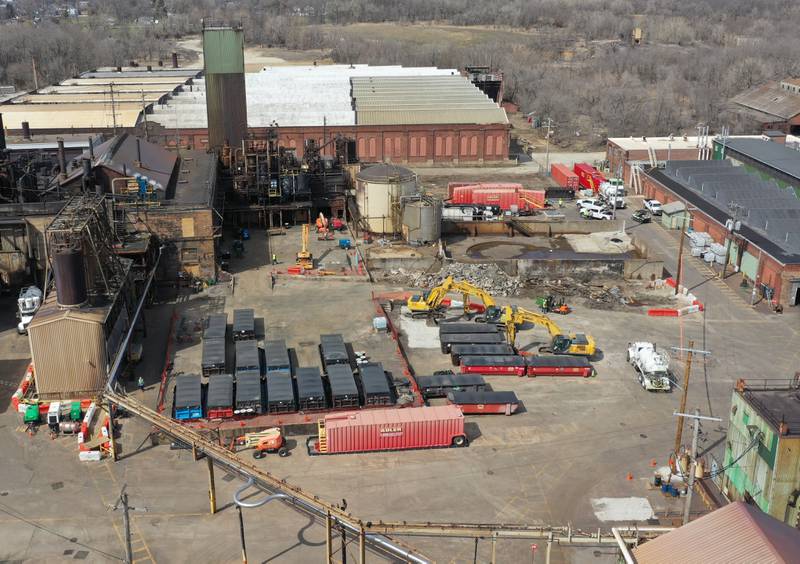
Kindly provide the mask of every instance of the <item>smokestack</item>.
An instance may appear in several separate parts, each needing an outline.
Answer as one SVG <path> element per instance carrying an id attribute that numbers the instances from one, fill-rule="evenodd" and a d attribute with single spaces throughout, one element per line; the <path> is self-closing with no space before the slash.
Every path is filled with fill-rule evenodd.
<path id="1" fill-rule="evenodd" d="M 23 138 L 26 140 L 31 140 L 31 134 L 30 129 L 29 122 L 25 121 L 21 123 L 22 131 Z"/>
<path id="2" fill-rule="evenodd" d="M 178 62 L 178 53 L 173 51 L 171 55 L 172 59 L 172 66 L 173 68 L 177 68 L 179 67 Z"/>
<path id="3" fill-rule="evenodd" d="M 5 151 L 7 146 L 6 145 L 6 141 L 4 125 L 3 124 L 2 113 L 0 113 L 0 152 Z"/>
<path id="4" fill-rule="evenodd" d="M 244 59 L 244 35 L 241 26 L 231 27 L 203 26 L 203 48 L 206 91 L 206 106 L 208 126 L 208 148 L 212 150 L 221 148 L 227 142 L 232 146 L 238 146 L 247 136 L 247 116 Z"/>
<path id="5" fill-rule="evenodd" d="M 89 185 L 91 178 L 92 169 L 91 168 L 91 161 L 87 158 L 82 159 L 83 176 L 82 180 L 83 192 L 89 192 Z"/>
<path id="6" fill-rule="evenodd" d="M 65 178 L 67 174 L 66 165 L 66 158 L 65 151 L 64 142 L 63 138 L 59 137 L 57 138 L 58 152 L 58 160 L 61 177 Z"/>

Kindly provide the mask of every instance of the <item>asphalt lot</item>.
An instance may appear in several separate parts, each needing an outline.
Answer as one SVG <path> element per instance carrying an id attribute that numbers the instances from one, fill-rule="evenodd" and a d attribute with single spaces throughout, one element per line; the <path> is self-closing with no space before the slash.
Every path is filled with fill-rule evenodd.
<path id="1" fill-rule="evenodd" d="M 685 281 L 707 307 L 705 313 L 682 318 L 650 318 L 640 309 L 605 311 L 582 308 L 557 321 L 567 330 L 592 333 L 602 351 L 594 379 L 488 377 L 493 389 L 514 390 L 525 406 L 516 416 L 469 417 L 469 448 L 309 458 L 302 447 L 287 458 L 267 457 L 258 464 L 333 503 L 346 499 L 349 511 L 363 519 L 530 523 L 609 528 L 620 522 L 600 520 L 592 501 L 607 498 L 645 498 L 657 517 L 681 510 L 683 500 L 666 498 L 649 488 L 653 460 L 663 466 L 672 447 L 679 394 L 652 394 L 641 390 L 625 360 L 626 343 L 632 340 L 652 340 L 663 346 L 683 346 L 690 340 L 712 355 L 694 366 L 687 407 L 726 418 L 733 382 L 742 377 L 788 377 L 798 366 L 798 311 L 778 316 L 751 309 L 738 295 L 726 292 L 692 261 L 687 261 Z M 15 334 L 12 306 L 0 312 L 0 356 L 3 360 L 0 393 L 0 560 L 38 562 L 82 559 L 91 562 L 113 561 L 123 556 L 120 513 L 107 510 L 125 483 L 133 506 L 134 549 L 137 562 L 239 561 L 240 553 L 237 517 L 229 502 L 241 482 L 217 471 L 218 515 L 208 515 L 206 463 L 192 461 L 190 452 L 149 445 L 147 426 L 131 418 L 121 421 L 121 462 L 79 463 L 73 437 L 50 440 L 43 431 L 31 438 L 17 430 L 20 421 L 8 404 L 29 356 L 26 339 Z M 372 330 L 372 292 L 402 290 L 395 287 L 376 287 L 360 281 L 300 280 L 281 276 L 271 290 L 264 233 L 255 231 L 243 259 L 231 267 L 238 275 L 232 292 L 226 286 L 147 310 L 148 330 L 144 359 L 136 371 L 148 380 L 145 392 L 130 392 L 153 406 L 172 311 L 190 323 L 209 312 L 253 306 L 264 320 L 264 333 L 286 339 L 303 364 L 313 363 L 319 333 L 339 332 L 359 350 L 367 350 L 392 371 L 398 366 L 391 340 Z M 245 514 L 248 556 L 263 562 L 307 562 L 324 558 L 324 529 L 282 504 L 273 503 Z M 472 562 L 473 541 L 406 538 L 404 542 L 443 562 Z M 674 273 L 677 238 L 657 225 L 629 224 L 627 230 L 644 239 Z M 410 361 L 419 375 L 452 366 L 437 348 L 409 348 Z M 613 551 L 606 549 L 554 549 L 553 562 L 614 562 Z M 497 545 L 499 562 L 521 562 L 530 558 L 530 542 L 504 540 Z M 191 370 L 199 360 L 199 338 L 177 345 L 176 369 Z M 701 449 L 721 451 L 725 425 L 702 427 Z M 520 342 L 546 341 L 546 333 L 538 328 L 521 331 Z M 281 242 L 280 257 L 290 256 L 295 244 L 288 234 Z M 478 561 L 489 560 L 489 542 L 478 545 Z M 530 300 L 500 299 L 531 308 Z M 290 437 L 302 446 L 305 437 Z M 679 361 L 674 370 L 683 377 Z"/>

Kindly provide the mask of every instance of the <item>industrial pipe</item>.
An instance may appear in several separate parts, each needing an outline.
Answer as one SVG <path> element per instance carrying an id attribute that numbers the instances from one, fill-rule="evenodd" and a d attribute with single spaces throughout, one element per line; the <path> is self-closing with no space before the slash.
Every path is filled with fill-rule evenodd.
<path id="1" fill-rule="evenodd" d="M 66 165 L 66 156 L 64 143 L 64 139 L 60 137 L 57 138 L 58 154 L 58 160 L 61 177 L 65 178 L 67 174 Z"/>
<path id="2" fill-rule="evenodd" d="M 246 483 L 234 493 L 233 498 L 236 505 L 240 507 L 249 508 L 255 508 L 260 507 L 271 501 L 278 499 L 288 499 L 291 497 L 286 494 L 280 493 L 272 494 L 260 500 L 253 502 L 242 501 L 239 496 L 246 490 L 255 485 L 254 480 L 251 476 Z"/>
<path id="3" fill-rule="evenodd" d="M 233 494 L 234 503 L 240 507 L 251 508 L 260 507 L 271 501 L 278 499 L 288 500 L 294 505 L 300 506 L 309 512 L 328 519 L 328 515 L 319 508 L 288 494 L 280 493 L 271 494 L 260 500 L 253 502 L 248 502 L 240 499 L 241 494 L 246 490 L 254 486 L 263 491 L 262 487 L 256 485 L 253 477 L 248 477 L 248 481 Z M 412 562 L 416 564 L 431 564 L 428 560 L 418 557 L 411 552 L 395 544 L 388 538 L 379 534 L 366 534 L 365 538 L 394 556 L 399 558 L 406 562 Z M 361 529 L 347 522 L 333 518 L 340 526 L 357 535 L 361 535 Z"/>

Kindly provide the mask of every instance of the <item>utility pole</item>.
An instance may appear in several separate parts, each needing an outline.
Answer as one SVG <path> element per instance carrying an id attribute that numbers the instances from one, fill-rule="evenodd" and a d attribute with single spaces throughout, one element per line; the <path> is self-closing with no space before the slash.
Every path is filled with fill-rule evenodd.
<path id="1" fill-rule="evenodd" d="M 682 222 L 680 238 L 679 243 L 679 248 L 677 270 L 675 289 L 675 295 L 679 294 L 679 289 L 681 285 L 683 273 L 683 263 L 682 258 L 684 245 L 685 235 L 688 220 L 685 217 Z"/>
<path id="2" fill-rule="evenodd" d="M 688 348 L 684 370 L 684 383 L 680 406 L 680 414 L 685 411 L 687 399 L 690 377 L 693 353 L 694 341 L 689 341 Z M 684 422 L 683 418 L 679 416 L 676 432 L 674 448 L 674 452 L 677 454 L 681 444 L 683 426 Z"/>
<path id="3" fill-rule="evenodd" d="M 116 136 L 117 132 L 116 109 L 115 105 L 114 88 L 114 84 L 112 81 L 109 85 L 109 89 L 111 104 L 112 115 L 113 135 Z"/>
<path id="4" fill-rule="evenodd" d="M 546 162 L 545 166 L 546 170 L 545 173 L 548 177 L 550 175 L 549 156 L 549 143 L 551 132 L 552 120 L 548 116 L 547 121 L 546 146 Z"/>
<path id="5" fill-rule="evenodd" d="M 684 370 L 684 381 L 679 414 L 685 413 L 692 363 L 694 354 L 705 356 L 709 356 L 711 352 L 706 350 L 694 349 L 694 341 L 689 340 L 687 348 L 677 347 L 671 347 L 671 351 L 686 353 L 686 358 Z M 676 432 L 674 447 L 673 451 L 677 454 L 681 444 L 683 424 L 683 417 L 679 416 Z"/>
<path id="6" fill-rule="evenodd" d="M 126 553 L 125 564 L 131 564 L 133 563 L 131 540 L 131 534 L 129 512 L 130 508 L 128 504 L 128 497 L 126 491 L 127 484 L 123 484 L 118 498 L 114 505 L 109 508 L 115 512 L 121 504 L 123 512 L 123 526 L 125 538 L 125 545 Z"/>
<path id="7" fill-rule="evenodd" d="M 242 559 L 242 564 L 247 564 L 246 546 L 245 541 L 245 537 L 243 517 L 242 510 L 241 506 L 237 504 L 238 517 L 239 521 L 240 539 L 241 543 Z"/>
<path id="8" fill-rule="evenodd" d="M 36 62 L 35 58 L 32 58 L 32 68 L 34 87 L 34 91 L 38 91 L 39 87 L 38 82 L 38 76 Z"/>
<path id="9" fill-rule="evenodd" d="M 714 417 L 701 416 L 699 410 L 695 409 L 694 414 L 687 414 L 682 411 L 672 414 L 679 417 L 681 422 L 683 417 L 691 418 L 694 420 L 692 444 L 690 458 L 691 464 L 688 470 L 687 493 L 685 500 L 682 524 L 686 525 L 689 521 L 697 464 L 697 448 L 700 424 L 700 420 L 706 420 L 719 422 L 722 419 Z"/>

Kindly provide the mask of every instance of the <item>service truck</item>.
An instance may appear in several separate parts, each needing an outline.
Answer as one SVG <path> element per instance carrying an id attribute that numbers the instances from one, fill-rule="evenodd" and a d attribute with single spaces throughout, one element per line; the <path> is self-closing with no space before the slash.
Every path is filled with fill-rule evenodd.
<path id="1" fill-rule="evenodd" d="M 646 342 L 633 342 L 628 345 L 627 359 L 636 371 L 639 383 L 646 391 L 662 391 L 667 392 L 671 391 L 671 373 L 669 367 L 670 359 L 667 351 L 657 350 L 656 343 Z"/>

